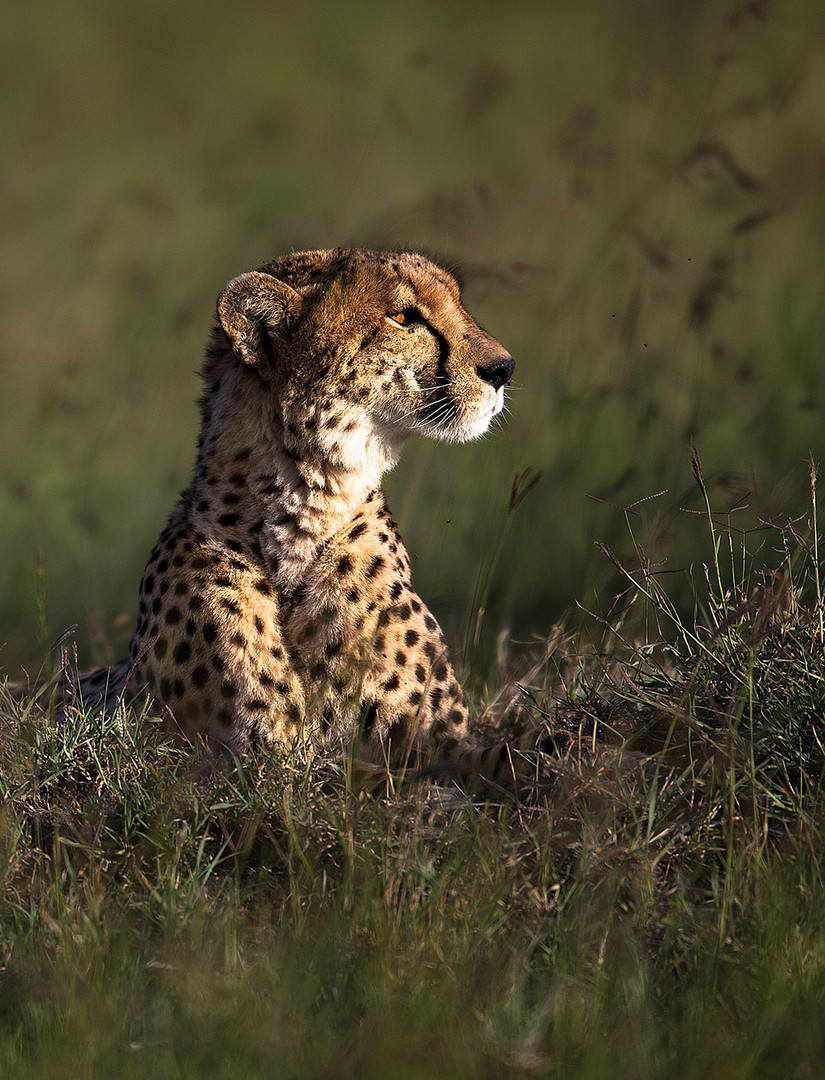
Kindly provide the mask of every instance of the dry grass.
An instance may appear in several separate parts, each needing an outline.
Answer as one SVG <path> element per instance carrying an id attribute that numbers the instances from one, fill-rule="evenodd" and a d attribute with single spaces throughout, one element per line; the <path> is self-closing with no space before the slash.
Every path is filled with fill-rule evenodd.
<path id="1" fill-rule="evenodd" d="M 777 565 L 751 578 L 747 542 L 707 505 L 711 558 L 697 589 L 697 619 L 687 626 L 640 550 L 635 570 L 620 566 L 628 588 L 587 637 L 559 632 L 528 656 L 506 658 L 478 705 L 483 720 L 512 739 L 514 764 L 524 778 L 518 797 L 487 785 L 405 781 L 367 796 L 348 787 L 346 769 L 305 761 L 298 753 L 246 763 L 231 775 L 199 774 L 190 755 L 155 738 L 152 726 L 90 716 L 57 726 L 38 708 L 5 704 L 0 752 L 4 959 L 0 987 L 0 1059 L 11 1076 L 58 1076 L 101 1068 L 185 1076 L 271 1075 L 274 1060 L 287 1076 L 670 1076 L 787 1075 L 821 1066 L 825 952 L 821 939 L 825 674 L 812 514 L 766 534 Z"/>

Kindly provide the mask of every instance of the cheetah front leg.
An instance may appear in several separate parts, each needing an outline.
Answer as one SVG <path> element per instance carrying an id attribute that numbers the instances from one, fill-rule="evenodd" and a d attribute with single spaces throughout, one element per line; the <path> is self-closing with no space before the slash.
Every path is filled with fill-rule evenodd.
<path id="1" fill-rule="evenodd" d="M 184 734 L 243 753 L 253 741 L 286 745 L 305 737 L 305 685 L 294 668 L 283 639 L 278 601 L 266 575 L 252 559 L 218 547 L 177 542 L 171 525 L 154 551 L 141 586 L 141 617 L 132 646 L 132 660 L 156 702 L 164 705 Z"/>
<path id="2" fill-rule="evenodd" d="M 325 747 L 358 743 L 359 755 L 375 762 L 398 763 L 444 743 L 460 742 L 468 737 L 468 715 L 463 695 L 448 657 L 447 647 L 437 622 L 411 586 L 409 560 L 394 523 L 380 498 L 374 497 L 341 533 L 325 545 L 324 551 L 289 602 L 284 624 L 285 637 L 309 684 L 308 708 Z"/>

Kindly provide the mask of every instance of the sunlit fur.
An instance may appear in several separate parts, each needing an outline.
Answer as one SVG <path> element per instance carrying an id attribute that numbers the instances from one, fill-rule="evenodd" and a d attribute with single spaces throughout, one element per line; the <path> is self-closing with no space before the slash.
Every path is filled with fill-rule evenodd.
<path id="1" fill-rule="evenodd" d="M 457 285 L 448 273 L 420 256 L 354 249 L 300 253 L 283 257 L 230 281 L 221 294 L 203 373 L 202 425 L 194 474 L 148 562 L 141 589 L 140 612 L 129 660 L 80 680 L 85 700 L 147 693 L 171 723 L 192 737 L 243 752 L 251 740 L 268 744 L 302 740 L 319 751 L 349 745 L 360 732 L 360 753 L 373 761 L 393 760 L 439 741 L 468 739 L 467 712 L 439 627 L 411 587 L 409 559 L 379 489 L 381 477 L 397 460 L 405 439 L 417 433 L 455 442 L 479 437 L 503 407 L 503 388 L 514 368 L 509 354 L 462 309 Z"/>

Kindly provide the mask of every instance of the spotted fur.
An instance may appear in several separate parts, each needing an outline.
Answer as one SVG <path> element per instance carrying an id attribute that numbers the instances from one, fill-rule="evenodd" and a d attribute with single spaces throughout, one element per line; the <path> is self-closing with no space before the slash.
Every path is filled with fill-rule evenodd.
<path id="1" fill-rule="evenodd" d="M 322 753 L 351 745 L 355 737 L 366 760 L 391 762 L 443 740 L 464 740 L 468 733 L 467 709 L 438 624 L 412 588 L 409 557 L 379 488 L 382 474 L 394 465 L 407 437 L 418 434 L 456 442 L 479 437 L 503 406 L 503 388 L 513 374 L 513 359 L 461 307 L 458 285 L 446 271 L 417 254 L 340 249 L 287 255 L 228 282 L 217 302 L 217 317 L 203 369 L 202 423 L 194 475 L 150 557 L 141 585 L 139 617 L 127 661 L 81 677 L 80 693 L 89 701 L 113 702 L 147 693 L 183 733 L 242 753 L 253 742 L 269 745 L 301 741 Z"/>

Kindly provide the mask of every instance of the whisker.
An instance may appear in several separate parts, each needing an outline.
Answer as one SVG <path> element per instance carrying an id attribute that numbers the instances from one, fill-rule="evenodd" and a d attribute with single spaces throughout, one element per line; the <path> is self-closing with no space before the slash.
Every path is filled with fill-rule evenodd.
<path id="1" fill-rule="evenodd" d="M 428 410 L 437 409 L 443 402 L 441 398 L 435 401 L 429 401 L 418 404 L 403 414 L 398 418 L 398 422 L 414 415 L 422 414 L 426 420 L 426 414 Z"/>
<path id="2" fill-rule="evenodd" d="M 458 414 L 458 409 L 455 402 L 448 399 L 443 404 L 441 410 L 437 411 L 434 415 L 426 418 L 426 423 L 429 429 L 435 431 L 439 430 L 445 427 L 448 421 L 452 420 Z"/>
<path id="3" fill-rule="evenodd" d="M 437 386 L 433 387 L 392 388 L 385 392 L 389 394 L 401 395 L 402 394 L 431 394 L 436 392 L 443 387 Z"/>

